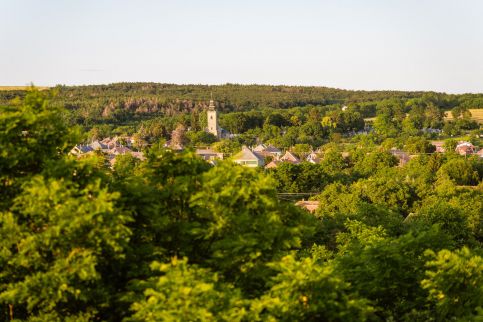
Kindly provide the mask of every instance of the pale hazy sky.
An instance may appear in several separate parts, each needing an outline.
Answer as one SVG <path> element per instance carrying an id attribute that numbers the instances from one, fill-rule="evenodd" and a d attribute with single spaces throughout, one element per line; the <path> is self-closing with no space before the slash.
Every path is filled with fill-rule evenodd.
<path id="1" fill-rule="evenodd" d="M 0 0 L 0 85 L 23 85 L 33 82 L 37 85 L 74 84 L 95 84 L 128 81 L 219 84 L 226 83 L 251 83 L 325 86 L 352 89 L 380 89 L 431 90 L 451 92 L 483 92 L 483 0 L 291 0 L 188 1 L 176 0 Z"/>

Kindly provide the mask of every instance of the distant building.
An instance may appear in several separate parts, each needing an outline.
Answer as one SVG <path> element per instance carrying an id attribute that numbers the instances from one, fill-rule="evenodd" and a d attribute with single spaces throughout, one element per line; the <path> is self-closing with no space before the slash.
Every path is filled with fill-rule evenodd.
<path id="1" fill-rule="evenodd" d="M 111 149 L 110 149 L 108 153 L 113 155 L 117 155 L 124 154 L 132 152 L 132 150 L 126 147 L 122 146 L 118 146 Z"/>
<path id="2" fill-rule="evenodd" d="M 108 145 L 100 142 L 101 141 L 95 140 L 90 145 L 90 147 L 94 150 L 99 150 L 104 151 L 109 149 Z"/>
<path id="3" fill-rule="evenodd" d="M 108 156 L 110 165 L 112 167 L 114 166 L 117 160 L 118 155 L 121 155 L 130 154 L 135 158 L 140 159 L 138 160 L 144 161 L 146 158 L 143 153 L 144 152 L 134 152 L 129 149 L 125 150 L 122 150 L 126 153 L 122 153 L 117 155 L 111 154 Z"/>
<path id="4" fill-rule="evenodd" d="M 393 148 L 388 151 L 399 160 L 399 166 L 403 166 L 410 161 L 410 155 L 403 151 L 398 149 Z"/>
<path id="5" fill-rule="evenodd" d="M 320 163 L 321 160 L 317 154 L 318 153 L 312 152 L 306 157 L 306 161 L 310 163 L 316 164 Z"/>
<path id="6" fill-rule="evenodd" d="M 219 153 L 214 151 L 211 149 L 196 149 L 196 154 L 206 161 L 222 160 L 223 158 L 223 153 Z"/>
<path id="7" fill-rule="evenodd" d="M 435 145 L 435 152 L 438 153 L 443 153 L 445 152 L 444 145 L 444 141 L 432 141 L 431 143 L 434 147 Z"/>
<path id="8" fill-rule="evenodd" d="M 318 208 L 320 203 L 319 201 L 307 201 L 303 200 L 302 201 L 298 201 L 295 205 L 300 207 L 310 212 L 310 213 L 314 213 Z"/>
<path id="9" fill-rule="evenodd" d="M 461 142 L 456 146 L 455 151 L 459 154 L 464 156 L 474 154 L 476 151 L 476 149 L 474 145 L 469 142 L 464 141 L 462 142 Z"/>
<path id="10" fill-rule="evenodd" d="M 286 151 L 286 153 L 280 159 L 281 161 L 286 162 L 292 163 L 295 164 L 299 164 L 300 162 L 300 161 L 292 152 L 288 151 Z"/>
<path id="11" fill-rule="evenodd" d="M 282 161 L 278 160 L 274 160 L 272 161 L 265 166 L 265 169 L 268 169 L 277 168 L 280 163 L 282 163 Z"/>
<path id="12" fill-rule="evenodd" d="M 215 104 L 214 103 L 213 99 L 211 99 L 209 105 L 207 112 L 207 120 L 208 126 L 207 131 L 215 136 L 217 139 L 226 138 L 230 137 L 230 133 L 224 129 L 219 126 L 218 121 L 218 116 Z"/>
<path id="13" fill-rule="evenodd" d="M 238 153 L 233 157 L 233 161 L 238 164 L 248 167 L 255 167 L 264 166 L 264 158 L 256 152 L 251 151 L 248 147 L 244 146 L 243 146 L 241 151 Z"/>
<path id="14" fill-rule="evenodd" d="M 252 150 L 255 152 L 256 152 L 264 157 L 272 157 L 276 159 L 280 158 L 281 154 L 282 156 L 282 151 L 279 149 L 270 145 L 267 146 L 263 144 L 260 144 Z"/>
<path id="15" fill-rule="evenodd" d="M 112 139 L 106 138 L 100 141 L 96 140 L 86 145 L 77 145 L 69 152 L 73 155 L 80 157 L 85 156 L 94 152 L 95 151 L 100 151 L 104 154 L 112 167 L 116 161 L 116 157 L 120 155 L 130 154 L 134 157 L 141 160 L 145 160 L 143 152 L 136 152 L 127 147 L 122 145 L 118 137 Z"/>
<path id="16" fill-rule="evenodd" d="M 208 132 L 212 134 L 219 139 L 220 135 L 220 131 L 218 123 L 218 117 L 216 108 L 214 104 L 214 102 L 211 98 L 207 112 L 208 130 Z"/>
<path id="17" fill-rule="evenodd" d="M 75 147 L 71 149 L 70 153 L 73 155 L 81 155 L 90 152 L 94 151 L 91 146 L 87 145 L 76 145 Z"/>

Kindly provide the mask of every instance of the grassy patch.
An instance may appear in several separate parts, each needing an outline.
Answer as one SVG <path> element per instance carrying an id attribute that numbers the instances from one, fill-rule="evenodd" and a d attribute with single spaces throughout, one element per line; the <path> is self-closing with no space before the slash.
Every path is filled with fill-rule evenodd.
<path id="1" fill-rule="evenodd" d="M 10 91 L 17 90 L 15 91 L 22 90 L 26 90 L 30 88 L 30 86 L 0 86 L 0 91 Z M 49 89 L 49 87 L 41 86 L 35 86 L 36 88 L 40 90 L 44 90 Z"/>
<path id="2" fill-rule="evenodd" d="M 483 124 L 483 109 L 469 109 L 470 112 L 472 116 L 471 117 L 471 118 L 481 124 Z M 452 114 L 448 111 L 449 112 L 445 112 L 445 120 L 452 120 L 453 118 Z"/>

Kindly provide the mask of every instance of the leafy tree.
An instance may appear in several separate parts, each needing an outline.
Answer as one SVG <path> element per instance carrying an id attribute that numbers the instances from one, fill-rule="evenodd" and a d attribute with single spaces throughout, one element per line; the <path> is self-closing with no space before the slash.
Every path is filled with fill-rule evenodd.
<path id="1" fill-rule="evenodd" d="M 394 166 L 398 164 L 398 160 L 392 155 L 388 152 L 381 152 L 373 151 L 364 153 L 363 149 L 360 154 L 355 156 L 354 168 L 353 168 L 355 172 L 362 176 L 368 176 L 373 174 L 380 170 L 386 169 Z"/>
<path id="2" fill-rule="evenodd" d="M 192 255 L 205 264 L 222 273 L 230 280 L 234 281 L 245 289 L 254 292 L 260 289 L 260 284 L 268 272 L 265 265 L 281 252 L 301 245 L 301 235 L 304 227 L 300 225 L 300 214 L 295 209 L 277 201 L 274 183 L 271 179 L 251 169 L 224 163 L 203 174 L 202 179 L 202 188 L 191 199 L 190 203 L 196 214 L 196 220 L 191 231 L 192 237 L 195 241 L 196 250 Z"/>
<path id="3" fill-rule="evenodd" d="M 368 245 L 355 243 L 349 254 L 336 258 L 335 262 L 337 271 L 343 275 L 345 280 L 353 286 L 352 290 L 371 301 L 376 309 L 376 314 L 385 320 L 390 319 L 406 320 L 411 318 L 428 319 L 431 315 L 418 316 L 418 312 L 424 310 L 426 291 L 419 286 L 425 275 L 425 259 L 423 255 L 428 248 L 438 251 L 450 244 L 450 240 L 444 235 L 434 230 L 418 235 L 410 233 L 397 238 L 377 240 Z"/>
<path id="4" fill-rule="evenodd" d="M 473 167 L 472 162 L 463 158 L 457 157 L 451 159 L 447 162 L 441 166 L 441 167 L 438 171 L 438 176 L 446 176 L 460 185 L 475 185 L 479 182 L 479 178 L 478 173 Z"/>
<path id="5" fill-rule="evenodd" d="M 326 145 L 324 148 L 323 158 L 320 164 L 323 168 L 325 172 L 326 172 L 335 178 L 345 179 L 341 172 L 347 167 L 347 163 L 338 147 L 330 146 Z"/>
<path id="6" fill-rule="evenodd" d="M 171 137 L 171 147 L 177 148 L 178 147 L 183 147 L 187 142 L 186 134 L 186 130 L 183 124 L 179 124 L 175 127 L 177 128 L 172 132 Z"/>
<path id="7" fill-rule="evenodd" d="M 411 137 L 407 139 L 406 140 L 404 146 L 405 151 L 409 152 L 410 153 L 431 153 L 435 152 L 436 147 L 429 142 L 429 141 L 422 137 Z"/>
<path id="8" fill-rule="evenodd" d="M 468 223 L 466 217 L 461 210 L 439 199 L 429 198 L 424 200 L 424 205 L 414 214 L 410 218 L 410 224 L 417 226 L 417 229 L 430 229 L 433 225 L 437 225 L 441 230 L 450 235 L 452 240 L 459 244 L 467 244 L 472 232 L 468 228 Z"/>
<path id="9" fill-rule="evenodd" d="M 312 151 L 312 147 L 308 144 L 295 144 L 292 148 L 292 152 L 293 152 L 297 155 L 302 159 L 303 159 Z"/>
<path id="10" fill-rule="evenodd" d="M 63 123 L 62 110 L 47 103 L 52 94 L 45 92 L 41 92 L 32 88 L 21 103 L 10 106 L 0 106 L 0 186 L 2 191 L 0 198 L 0 204 L 13 196 L 17 190 L 21 178 L 40 173 L 47 162 L 60 159 L 62 155 L 71 149 L 79 136 Z"/>
<path id="11" fill-rule="evenodd" d="M 195 146 L 205 145 L 209 145 L 217 141 L 217 138 L 211 133 L 209 133 L 205 131 L 190 131 L 186 133 L 186 136 L 189 141 L 190 145 Z"/>
<path id="12" fill-rule="evenodd" d="M 298 192 L 304 193 L 311 192 L 319 192 L 323 190 L 329 179 L 322 166 L 305 162 L 298 164 L 294 164 L 286 162 L 282 162 L 275 169 L 271 169 L 267 172 L 275 179 L 278 191 L 291 193 Z"/>
<path id="13" fill-rule="evenodd" d="M 330 321 L 364 321 L 373 318 L 374 310 L 368 301 L 351 292 L 350 286 L 338 275 L 334 267 L 330 265 L 319 265 L 310 257 L 297 261 L 294 257 L 289 255 L 270 265 L 280 273 L 272 279 L 272 286 L 268 293 L 252 304 L 252 309 L 256 314 L 254 320 L 307 321 L 325 320 Z"/>
<path id="14" fill-rule="evenodd" d="M 341 232 L 337 234 L 336 239 L 338 250 L 341 254 L 348 252 L 352 248 L 356 245 L 360 246 L 363 245 L 370 245 L 374 243 L 379 242 L 385 239 L 387 235 L 386 232 L 382 226 L 372 227 L 368 226 L 361 222 L 356 220 L 352 220 L 348 219 L 344 224 L 347 229 L 347 232 Z"/>
<path id="15" fill-rule="evenodd" d="M 377 110 L 376 118 L 374 122 L 374 128 L 377 134 L 383 137 L 394 137 L 398 134 L 401 129 L 401 123 L 404 119 L 405 115 L 401 101 L 393 100 L 386 100 L 379 103 L 377 107 L 378 111 Z"/>
<path id="16" fill-rule="evenodd" d="M 108 306 L 115 292 L 115 285 L 109 283 L 111 275 L 116 275 L 115 263 L 121 260 L 132 231 L 125 225 L 131 220 L 129 215 L 114 205 L 120 194 L 109 192 L 98 183 L 94 182 L 79 190 L 73 183 L 59 180 L 48 179 L 38 176 L 26 185 L 23 192 L 15 198 L 11 211 L 1 212 L 0 229 L 2 234 L 0 262 L 2 267 L 0 278 L 0 303 L 12 305 L 13 309 L 13 316 L 20 319 L 59 320 L 65 318 L 85 320 L 103 312 L 101 308 Z"/>
<path id="17" fill-rule="evenodd" d="M 125 154 L 116 156 L 115 162 L 113 167 L 114 173 L 115 176 L 124 177 L 128 177 L 134 174 L 135 169 L 136 167 L 140 162 L 140 160 L 129 153 Z"/>
<path id="18" fill-rule="evenodd" d="M 448 139 L 444 141 L 444 146 L 443 146 L 446 153 L 456 152 L 455 151 L 457 144 L 458 146 L 458 141 L 454 139 Z"/>
<path id="19" fill-rule="evenodd" d="M 446 250 L 447 249 L 436 252 L 432 250 L 427 250 L 425 254 L 431 258 L 426 264 L 426 278 L 421 281 L 422 287 L 429 292 L 428 299 L 430 301 L 432 310 L 436 315 L 436 319 L 441 320 L 466 320 L 471 321 L 480 319 L 483 311 L 483 275 L 482 271 L 483 263 L 483 258 L 472 252 L 467 247 L 454 251 Z"/>
<path id="20" fill-rule="evenodd" d="M 107 124 L 102 124 L 104 125 L 98 125 L 91 128 L 87 135 L 90 140 L 96 140 L 105 138 L 111 136 L 112 128 L 112 126 Z"/>
<path id="21" fill-rule="evenodd" d="M 161 274 L 160 276 L 154 276 L 145 281 L 138 282 L 138 287 L 143 289 L 144 297 L 132 304 L 133 315 L 124 321 L 173 321 L 177 320 L 188 321 L 241 321 L 246 314 L 245 303 L 241 297 L 240 292 L 230 285 L 220 281 L 218 275 L 207 270 L 193 265 L 188 265 L 186 258 L 180 260 L 175 257 L 168 263 L 161 263 L 155 262 L 150 266 L 156 275 Z"/>
<path id="22" fill-rule="evenodd" d="M 225 139 L 220 141 L 213 144 L 212 145 L 213 150 L 220 153 L 230 154 L 234 154 L 240 151 L 242 147 L 240 143 L 234 140 L 231 140 Z"/>
<path id="23" fill-rule="evenodd" d="M 223 114 L 220 118 L 220 125 L 224 128 L 225 128 L 231 133 L 241 133 L 246 132 L 249 128 L 249 120 L 248 116 L 244 113 L 230 113 L 228 114 Z"/>
<path id="24" fill-rule="evenodd" d="M 403 179 L 397 171 L 389 171 L 381 171 L 376 175 L 364 180 L 360 180 L 352 185 L 352 191 L 359 196 L 363 200 L 376 204 L 383 205 L 391 209 L 397 210 L 404 213 L 408 211 L 415 199 L 415 195 L 411 188 Z"/>

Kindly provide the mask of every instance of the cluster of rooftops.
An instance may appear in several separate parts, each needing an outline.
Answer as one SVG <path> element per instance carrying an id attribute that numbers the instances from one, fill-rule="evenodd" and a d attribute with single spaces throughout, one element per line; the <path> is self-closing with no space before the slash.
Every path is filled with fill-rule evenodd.
<path id="1" fill-rule="evenodd" d="M 256 167 L 275 168 L 279 164 L 283 162 L 289 162 L 287 163 L 297 164 L 303 161 L 314 163 L 319 163 L 320 160 L 316 152 L 309 153 L 307 157 L 302 160 L 290 151 L 285 151 L 284 153 L 279 149 L 270 145 L 260 144 L 253 148 L 250 148 L 246 146 L 243 146 L 241 151 L 234 155 L 231 159 L 235 163 L 249 167 Z M 222 159 L 224 158 L 223 153 L 218 153 L 210 149 L 197 149 L 196 154 L 203 158 L 203 159 L 212 163 L 216 163 L 216 160 Z M 265 160 L 272 160 L 266 164 L 265 165 Z"/>
<path id="2" fill-rule="evenodd" d="M 73 155 L 79 156 L 88 154 L 96 152 L 94 151 L 99 151 L 106 154 L 111 166 L 115 164 L 117 156 L 121 155 L 130 154 L 135 157 L 141 160 L 145 159 L 143 152 L 138 152 L 133 149 L 134 140 L 130 137 L 115 137 L 113 138 L 107 138 L 100 140 L 95 140 L 90 143 L 86 144 L 80 144 L 75 146 L 70 152 Z"/>
<path id="3" fill-rule="evenodd" d="M 284 163 L 298 164 L 305 161 L 316 164 L 321 161 L 321 151 L 313 151 L 309 153 L 302 159 L 289 150 L 285 151 L 271 145 L 260 144 L 255 147 L 251 148 L 243 146 L 241 150 L 230 158 L 235 163 L 248 167 L 255 167 L 276 168 L 279 164 Z M 138 152 L 133 148 L 134 140 L 130 137 L 115 137 L 99 140 L 95 140 L 88 144 L 84 144 L 76 145 L 70 152 L 74 155 L 79 156 L 100 151 L 106 155 L 111 165 L 115 164 L 117 155 L 129 154 L 141 160 L 145 159 L 143 152 Z M 471 142 L 461 141 L 456 145 L 455 152 L 463 156 L 476 155 L 483 159 L 483 149 L 477 149 Z M 196 154 L 203 159 L 213 164 L 220 160 L 224 159 L 224 154 L 215 151 L 209 148 L 203 149 L 196 149 Z M 399 160 L 400 165 L 404 165 L 413 157 L 404 151 L 395 148 L 388 151 Z M 436 148 L 436 153 L 445 153 L 444 141 L 433 141 L 432 143 Z M 347 157 L 349 153 L 342 153 L 342 157 Z"/>
<path id="4" fill-rule="evenodd" d="M 305 158 L 301 159 L 289 150 L 282 152 L 282 150 L 270 145 L 260 144 L 253 148 L 243 146 L 241 151 L 230 158 L 235 163 L 249 167 L 256 167 L 275 168 L 280 164 L 285 162 L 287 163 L 298 164 L 304 161 L 316 164 L 321 161 L 321 151 L 313 151 L 307 154 Z M 477 155 L 483 159 L 483 149 L 478 149 L 469 142 L 464 141 L 460 141 L 456 147 L 455 152 L 464 156 Z M 214 165 L 217 160 L 225 158 L 223 153 L 219 153 L 209 149 L 197 149 L 196 154 Z M 399 160 L 399 165 L 402 166 L 408 162 L 414 156 L 402 150 L 394 148 L 388 151 Z M 437 153 L 445 153 L 443 142 L 435 141 L 431 143 L 435 146 Z M 348 152 L 341 152 L 344 158 L 348 156 Z M 266 164 L 265 160 L 271 160 Z"/>

